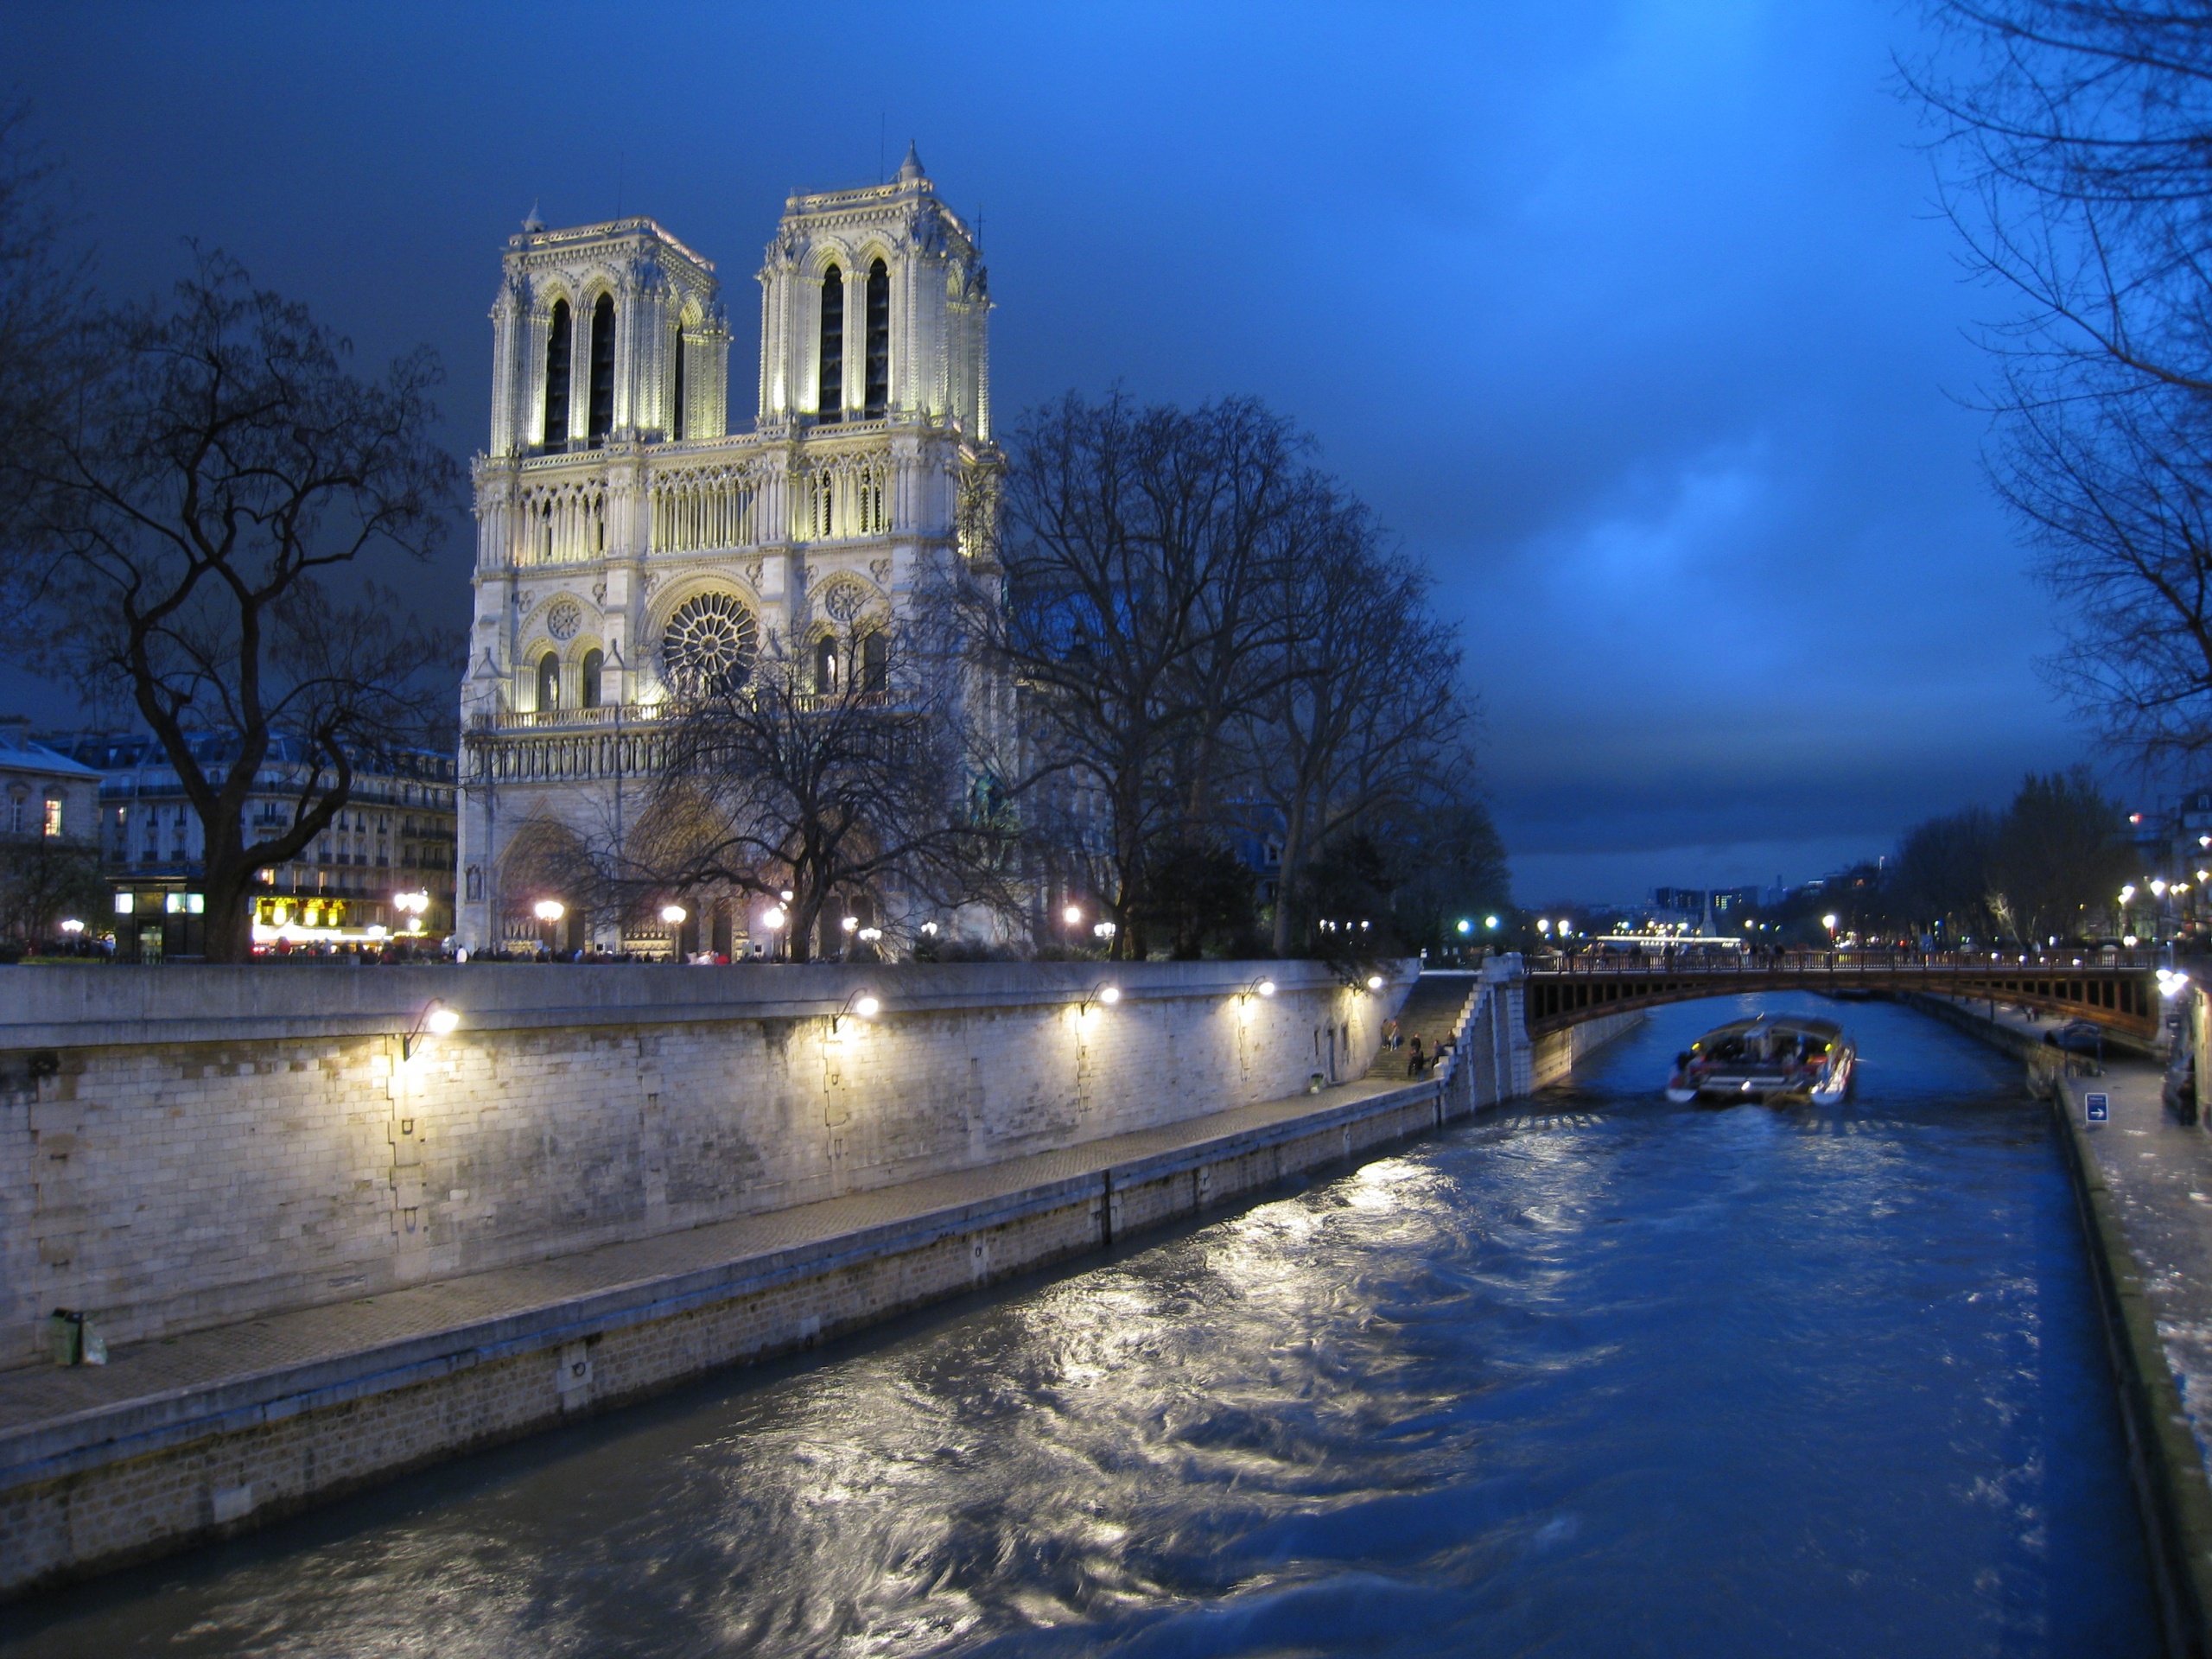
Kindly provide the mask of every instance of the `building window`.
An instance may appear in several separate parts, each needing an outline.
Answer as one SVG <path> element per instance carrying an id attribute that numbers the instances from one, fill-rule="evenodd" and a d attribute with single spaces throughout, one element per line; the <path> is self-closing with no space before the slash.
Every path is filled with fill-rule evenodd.
<path id="1" fill-rule="evenodd" d="M 545 382 L 544 447 L 549 452 L 561 452 L 566 448 L 569 429 L 572 336 L 570 308 L 565 300 L 556 301 L 551 313 L 548 342 Z"/>
<path id="2" fill-rule="evenodd" d="M 820 422 L 831 423 L 842 420 L 842 395 L 844 286 L 842 271 L 833 263 L 824 274 L 821 289 L 817 412 Z"/>
<path id="3" fill-rule="evenodd" d="M 28 792 L 18 789 L 11 793 L 10 804 L 9 832 L 12 835 L 21 836 L 25 831 L 25 810 Z"/>
<path id="4" fill-rule="evenodd" d="M 541 658 L 537 671 L 537 709 L 541 711 L 550 711 L 557 709 L 560 680 L 558 658 L 555 653 L 549 652 Z"/>
<path id="5" fill-rule="evenodd" d="M 887 405 L 888 381 L 890 294 L 887 267 L 880 257 L 871 264 L 866 289 L 865 410 L 869 417 L 882 416 Z"/>
<path id="6" fill-rule="evenodd" d="M 615 339 L 615 306 L 610 295 L 602 294 L 594 306 L 589 355 L 589 384 L 588 442 L 595 447 L 604 442 L 613 429 L 613 419 Z"/>
<path id="7" fill-rule="evenodd" d="M 882 693 L 887 687 L 887 641 L 881 632 L 872 632 L 866 636 L 861 645 L 862 690 L 868 693 Z"/>
<path id="8" fill-rule="evenodd" d="M 64 805 L 62 798 L 58 796 L 48 795 L 43 804 L 42 834 L 48 837 L 58 837 L 62 834 Z"/>
<path id="9" fill-rule="evenodd" d="M 832 696 L 837 690 L 839 663 L 836 640 L 833 637 L 824 636 L 817 644 L 815 663 L 815 690 L 819 696 Z"/>
<path id="10" fill-rule="evenodd" d="M 672 385 L 671 407 L 670 434 L 672 439 L 682 440 L 686 436 L 685 404 L 686 391 L 685 372 L 686 346 L 680 321 L 675 332 L 672 353 Z"/>
<path id="11" fill-rule="evenodd" d="M 580 706 L 588 709 L 599 708 L 601 700 L 604 657 L 601 651 L 595 648 L 586 652 L 582 662 Z"/>

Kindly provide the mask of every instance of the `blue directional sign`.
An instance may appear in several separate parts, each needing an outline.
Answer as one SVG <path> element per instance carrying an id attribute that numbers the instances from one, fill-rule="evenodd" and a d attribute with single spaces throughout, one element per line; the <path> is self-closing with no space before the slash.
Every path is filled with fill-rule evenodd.
<path id="1" fill-rule="evenodd" d="M 2086 1121 L 2089 1122 L 2104 1122 L 2109 1121 L 2109 1102 L 2107 1093 L 2092 1092 L 2085 1095 Z"/>

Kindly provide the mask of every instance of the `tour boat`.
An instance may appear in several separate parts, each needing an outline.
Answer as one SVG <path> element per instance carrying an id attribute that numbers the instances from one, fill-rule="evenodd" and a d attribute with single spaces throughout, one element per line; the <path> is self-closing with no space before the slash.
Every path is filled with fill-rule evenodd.
<path id="1" fill-rule="evenodd" d="M 1812 1017 L 1762 1014 L 1754 1019 L 1731 1022 L 1709 1032 L 1677 1058 L 1676 1069 L 1666 1089 L 1667 1098 L 1680 1104 L 1700 1099 L 1717 1103 L 1802 1096 L 1821 1106 L 1834 1105 L 1847 1097 L 1855 1065 L 1855 1046 L 1835 1022 Z"/>

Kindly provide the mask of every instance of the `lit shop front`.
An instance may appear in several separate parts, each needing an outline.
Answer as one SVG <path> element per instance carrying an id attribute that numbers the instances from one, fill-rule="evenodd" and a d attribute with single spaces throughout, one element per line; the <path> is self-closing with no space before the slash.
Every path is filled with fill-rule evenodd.
<path id="1" fill-rule="evenodd" d="M 381 944 L 394 939 L 425 939 L 424 918 L 429 904 L 429 893 L 401 892 L 385 902 L 322 894 L 279 894 L 257 896 L 253 901 L 252 944 L 257 952 L 287 947 L 328 944 Z"/>

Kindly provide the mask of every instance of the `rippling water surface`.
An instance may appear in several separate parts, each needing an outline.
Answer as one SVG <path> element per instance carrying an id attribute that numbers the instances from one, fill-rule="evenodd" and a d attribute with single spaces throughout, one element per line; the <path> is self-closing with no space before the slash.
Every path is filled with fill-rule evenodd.
<path id="1" fill-rule="evenodd" d="M 1857 1099 L 1837 1109 L 1674 1109 L 1655 1093 L 1671 1053 L 1739 1004 L 1665 1008 L 1565 1091 L 1051 1281 L 1031 1281 L 830 1351 L 824 1363 L 757 1371 L 429 1473 L 260 1535 L 0 1612 L 11 1654 L 370 1655 L 1785 1655 L 2152 1654 L 2157 1645 L 2145 1569 L 2071 1199 L 2044 1109 L 2020 1098 L 2017 1071 L 1949 1031 L 1885 1004 L 1846 1009 L 1866 1060 Z"/>

